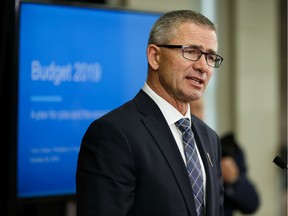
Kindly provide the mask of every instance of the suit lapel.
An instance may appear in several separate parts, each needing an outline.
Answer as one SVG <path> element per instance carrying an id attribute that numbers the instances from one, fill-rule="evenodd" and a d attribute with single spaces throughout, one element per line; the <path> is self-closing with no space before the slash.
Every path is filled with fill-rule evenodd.
<path id="1" fill-rule="evenodd" d="M 207 199 L 207 197 L 213 197 L 213 177 L 215 177 L 215 175 L 213 175 L 213 169 L 216 169 L 216 167 L 213 167 L 217 164 L 213 164 L 212 159 L 212 150 L 211 148 L 212 144 L 209 138 L 209 134 L 206 129 L 203 125 L 198 125 L 196 120 L 192 119 L 193 124 L 192 125 L 192 129 L 196 140 L 197 146 L 199 151 L 205 168 L 206 176 L 206 200 L 208 200 L 206 203 L 206 211 L 207 209 L 206 215 L 211 215 L 215 214 L 210 212 L 210 209 L 214 209 L 210 206 L 212 206 L 211 199 Z"/>
<path id="2" fill-rule="evenodd" d="M 143 123 L 154 139 L 156 144 L 158 146 L 172 171 L 177 182 L 186 204 L 188 210 L 191 216 L 196 213 L 195 206 L 193 201 L 194 199 L 192 190 L 189 178 L 187 174 L 187 170 L 180 153 L 175 140 L 167 123 L 162 113 L 158 107 L 153 100 L 142 91 L 139 92 L 141 93 L 137 95 L 134 101 L 136 102 L 138 109 L 141 113 L 145 115 L 143 119 Z"/>
<path id="3" fill-rule="evenodd" d="M 197 145 L 199 151 L 205 168 L 206 172 L 211 170 L 209 169 L 211 169 L 213 165 L 210 157 L 211 153 L 211 144 L 209 139 L 209 135 L 207 132 L 206 128 L 203 126 L 197 126 L 197 124 L 195 128 L 195 123 L 194 125 L 193 123 L 192 128 L 195 138 Z"/>
<path id="4" fill-rule="evenodd" d="M 174 175 L 186 203 L 188 209 L 191 214 L 195 211 L 195 207 L 193 207 L 193 202 L 190 200 L 194 200 L 191 185 L 188 177 L 186 168 L 178 148 L 174 138 L 169 128 L 166 123 L 164 124 L 156 121 L 150 118 L 144 119 L 144 123 L 151 134 L 154 138 L 159 148 L 162 152 Z"/>

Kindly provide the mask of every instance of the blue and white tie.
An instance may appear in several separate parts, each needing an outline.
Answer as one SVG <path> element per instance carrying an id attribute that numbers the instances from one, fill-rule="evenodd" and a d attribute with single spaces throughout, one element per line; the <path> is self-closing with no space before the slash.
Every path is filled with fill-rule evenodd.
<path id="1" fill-rule="evenodd" d="M 182 137 L 183 141 L 186 160 L 188 174 L 189 176 L 193 191 L 195 202 L 197 213 L 198 216 L 203 216 L 204 214 L 204 195 L 203 178 L 203 174 L 201 168 L 199 157 L 196 150 L 194 135 L 190 126 L 190 122 L 189 118 L 183 118 L 181 119 L 175 123 L 178 128 L 182 133 Z"/>

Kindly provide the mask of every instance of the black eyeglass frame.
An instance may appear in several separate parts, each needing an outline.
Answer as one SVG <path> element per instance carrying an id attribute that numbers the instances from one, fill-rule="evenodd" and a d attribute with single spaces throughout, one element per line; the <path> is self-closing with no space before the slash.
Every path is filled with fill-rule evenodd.
<path id="1" fill-rule="evenodd" d="M 182 54 L 183 58 L 184 58 L 191 61 L 198 61 L 204 53 L 205 56 L 206 62 L 210 67 L 216 68 L 219 68 L 224 59 L 224 58 L 217 54 L 213 53 L 208 53 L 204 52 L 197 48 L 193 46 L 183 45 L 157 45 L 155 46 L 162 47 L 172 49 L 177 49 L 181 48 L 182 50 Z M 199 55 L 198 59 L 194 60 L 189 59 L 184 56 L 184 48 L 192 48 L 199 51 L 202 54 L 200 55 Z M 207 57 L 209 55 L 215 55 L 217 60 L 214 65 L 209 65 Z"/>

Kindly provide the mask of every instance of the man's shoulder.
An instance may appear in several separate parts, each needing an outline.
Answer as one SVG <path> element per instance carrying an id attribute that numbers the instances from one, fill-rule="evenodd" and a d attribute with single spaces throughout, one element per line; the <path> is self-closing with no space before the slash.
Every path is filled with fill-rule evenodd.
<path id="1" fill-rule="evenodd" d="M 192 114 L 191 115 L 192 123 L 194 126 L 196 130 L 203 130 L 207 131 L 211 136 L 212 134 L 215 135 L 217 138 L 218 136 L 217 132 L 213 129 L 206 123 L 203 120 Z"/>

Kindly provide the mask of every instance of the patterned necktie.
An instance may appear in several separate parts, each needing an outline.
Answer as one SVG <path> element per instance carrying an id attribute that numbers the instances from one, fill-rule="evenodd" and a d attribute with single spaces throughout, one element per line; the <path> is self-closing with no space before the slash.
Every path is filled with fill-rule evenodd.
<path id="1" fill-rule="evenodd" d="M 196 206 L 197 214 L 199 216 L 203 216 L 204 214 L 204 195 L 203 180 L 203 176 L 199 159 L 196 149 L 195 145 L 194 135 L 190 126 L 190 122 L 189 118 L 183 118 L 181 119 L 175 123 L 178 128 L 182 133 L 182 137 L 183 141 L 186 160 L 188 173 L 192 187 Z"/>

